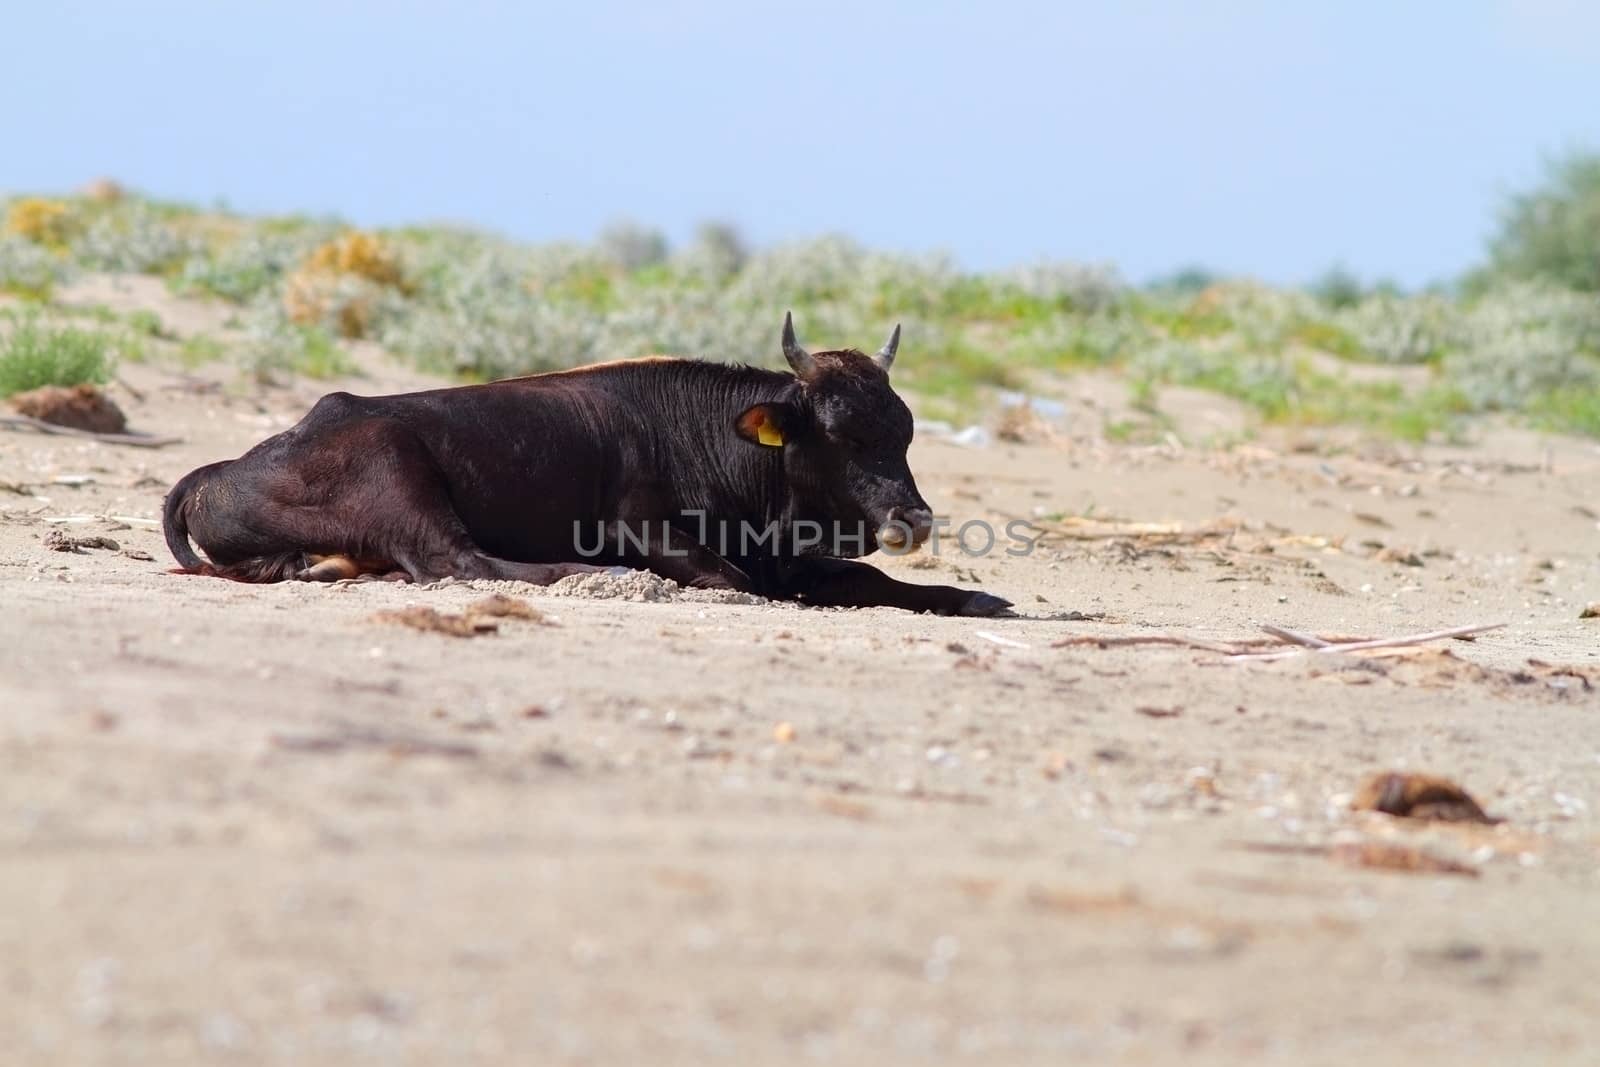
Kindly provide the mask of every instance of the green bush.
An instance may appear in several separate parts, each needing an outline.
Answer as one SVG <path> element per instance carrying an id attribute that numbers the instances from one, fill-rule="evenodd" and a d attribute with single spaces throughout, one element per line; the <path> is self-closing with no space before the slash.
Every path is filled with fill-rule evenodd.
<path id="1" fill-rule="evenodd" d="M 1290 415 L 1298 395 L 1298 368 L 1287 358 L 1243 351 L 1229 345 L 1171 340 L 1151 345 L 1134 356 L 1131 367 L 1136 376 L 1153 381 L 1201 388 L 1236 398 L 1254 408 L 1268 419 L 1282 419 Z"/>
<path id="2" fill-rule="evenodd" d="M 1474 410 L 1520 411 L 1555 390 L 1593 388 L 1600 380 L 1600 302 L 1593 297 L 1547 284 L 1501 283 L 1476 301 L 1463 316 L 1456 339 L 1442 364 L 1447 380 L 1462 393 Z"/>
<path id="3" fill-rule="evenodd" d="M 664 235 L 658 230 L 622 219 L 606 227 L 599 236 L 598 242 L 601 253 L 606 260 L 624 271 L 632 272 L 662 263 L 668 256 L 668 244 Z"/>
<path id="4" fill-rule="evenodd" d="M 128 314 L 127 323 L 129 330 L 138 335 L 149 338 L 164 338 L 169 336 L 162 322 L 158 313 L 147 309 L 138 309 Z"/>
<path id="5" fill-rule="evenodd" d="M 1537 425 L 1558 431 L 1600 437 L 1600 387 L 1591 385 L 1583 388 L 1566 387 L 1536 398 L 1529 406 L 1529 411 Z"/>
<path id="6" fill-rule="evenodd" d="M 280 304 L 265 300 L 252 307 L 246 324 L 247 340 L 235 350 L 234 355 L 241 369 L 262 384 L 277 383 L 282 377 L 297 374 L 323 379 L 353 374 L 356 368 L 349 355 L 328 331 L 318 326 L 297 324 L 290 320 Z M 183 352 L 183 358 L 204 358 L 204 351 Z"/>
<path id="7" fill-rule="evenodd" d="M 130 200 L 103 209 L 71 248 L 78 263 L 95 270 L 141 273 L 160 273 L 175 270 L 192 257 L 203 254 L 204 248 L 199 238 L 176 225 L 171 213 L 162 211 L 144 201 Z"/>
<path id="8" fill-rule="evenodd" d="M 66 264 L 60 257 L 38 244 L 18 236 L 4 235 L 0 237 L 0 291 L 35 300 L 48 300 L 55 286 L 67 279 L 68 271 Z"/>
<path id="9" fill-rule="evenodd" d="M 1426 362 L 1442 354 L 1459 338 L 1462 326 L 1459 308 L 1435 296 L 1402 297 L 1382 294 L 1368 297 L 1335 313 L 1333 323 L 1350 338 L 1359 357 L 1390 364 L 1409 364 Z"/>
<path id="10" fill-rule="evenodd" d="M 337 229 L 330 225 L 309 225 L 282 232 L 266 226 L 226 245 L 215 253 L 199 253 L 186 260 L 171 282 L 173 288 L 183 294 L 215 296 L 231 302 L 243 304 L 280 287 L 285 279 L 317 248 L 337 235 Z"/>
<path id="11" fill-rule="evenodd" d="M 0 317 L 0 397 L 49 385 L 70 386 L 86 383 L 102 384 L 108 380 L 111 372 L 110 343 L 105 334 L 74 328 L 46 325 L 36 313 L 19 314 L 12 312 Z"/>

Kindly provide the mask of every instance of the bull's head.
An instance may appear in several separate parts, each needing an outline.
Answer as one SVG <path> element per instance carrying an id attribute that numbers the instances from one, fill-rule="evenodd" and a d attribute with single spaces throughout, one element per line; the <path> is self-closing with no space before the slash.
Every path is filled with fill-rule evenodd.
<path id="1" fill-rule="evenodd" d="M 809 353 L 797 343 L 791 317 L 786 314 L 781 349 L 796 377 L 796 388 L 782 400 L 754 405 L 739 415 L 736 428 L 741 437 L 759 446 L 782 450 L 786 474 L 802 513 L 824 516 L 844 524 L 864 524 L 879 545 L 891 551 L 904 551 L 925 541 L 932 528 L 932 513 L 919 493 L 906 460 L 913 433 L 912 414 L 890 385 L 888 372 L 895 359 L 901 329 L 897 325 L 882 348 L 872 357 L 854 349 Z"/>

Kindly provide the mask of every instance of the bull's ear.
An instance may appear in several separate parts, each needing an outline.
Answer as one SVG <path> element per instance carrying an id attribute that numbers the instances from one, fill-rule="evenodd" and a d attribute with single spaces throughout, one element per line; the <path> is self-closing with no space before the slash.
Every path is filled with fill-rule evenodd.
<path id="1" fill-rule="evenodd" d="M 773 403 L 759 403 L 745 410 L 736 421 L 736 431 L 742 438 L 764 447 L 781 448 L 792 433 L 795 422 L 792 409 L 787 404 Z"/>

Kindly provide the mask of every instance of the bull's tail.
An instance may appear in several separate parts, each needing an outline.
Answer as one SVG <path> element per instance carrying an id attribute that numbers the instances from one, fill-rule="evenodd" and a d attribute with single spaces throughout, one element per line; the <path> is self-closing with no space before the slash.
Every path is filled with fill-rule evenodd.
<path id="1" fill-rule="evenodd" d="M 295 551 L 248 558 L 226 565 L 203 563 L 199 568 L 185 569 L 181 572 L 220 578 L 246 583 L 275 583 L 289 580 L 298 576 L 308 565 L 308 557 L 302 553 Z"/>
<path id="2" fill-rule="evenodd" d="M 193 470 L 177 482 L 168 493 L 165 499 L 163 513 L 163 531 L 168 548 L 185 573 L 206 573 L 210 566 L 195 551 L 189 540 L 186 506 L 192 493 L 201 480 L 222 464 L 213 464 Z"/>
<path id="3" fill-rule="evenodd" d="M 219 577 L 246 583 L 267 583 L 283 581 L 294 577 L 309 564 L 306 556 L 298 551 L 275 552 L 224 564 L 205 561 L 196 551 L 190 540 L 188 526 L 189 506 L 208 481 L 232 461 L 223 461 L 198 468 L 179 480 L 166 495 L 163 512 L 163 532 L 170 551 L 180 565 L 176 573 Z"/>

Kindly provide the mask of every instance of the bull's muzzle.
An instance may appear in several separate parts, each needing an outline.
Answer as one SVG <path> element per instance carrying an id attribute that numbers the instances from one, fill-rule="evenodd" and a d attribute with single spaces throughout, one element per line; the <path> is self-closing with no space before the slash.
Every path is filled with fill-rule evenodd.
<path id="1" fill-rule="evenodd" d="M 886 520 L 877 531 L 876 537 L 879 544 L 890 552 L 905 551 L 920 545 L 928 539 L 933 527 L 933 517 L 931 511 L 924 507 L 896 507 L 891 509 Z"/>

